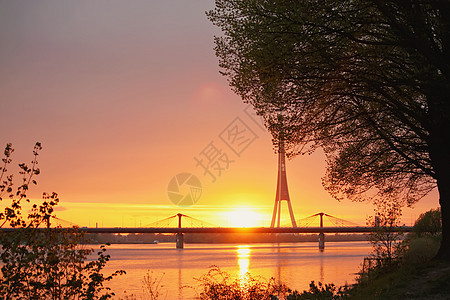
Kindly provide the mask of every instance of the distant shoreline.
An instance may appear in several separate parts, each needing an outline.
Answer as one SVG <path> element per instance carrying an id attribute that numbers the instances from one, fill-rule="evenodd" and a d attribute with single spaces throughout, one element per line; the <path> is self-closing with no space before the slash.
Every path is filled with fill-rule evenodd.
<path id="1" fill-rule="evenodd" d="M 250 244 L 273 243 L 291 243 L 318 242 L 318 234 L 243 234 L 185 234 L 185 244 Z M 176 236 L 172 234 L 129 234 L 125 235 L 113 234 L 86 234 L 86 243 L 91 244 L 102 244 L 106 243 L 117 244 L 146 244 L 175 243 Z M 339 242 L 362 241 L 368 241 L 368 234 L 325 234 L 325 242 Z"/>

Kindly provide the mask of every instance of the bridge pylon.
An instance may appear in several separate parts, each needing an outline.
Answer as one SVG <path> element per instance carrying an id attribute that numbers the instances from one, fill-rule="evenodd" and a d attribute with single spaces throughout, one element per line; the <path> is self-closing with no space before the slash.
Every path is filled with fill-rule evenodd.
<path id="1" fill-rule="evenodd" d="M 279 142 L 278 157 L 278 168 L 277 187 L 274 207 L 272 219 L 271 223 L 271 227 L 280 227 L 281 217 L 281 205 L 282 201 L 286 201 L 289 211 L 292 227 L 297 227 L 290 199 L 287 182 L 286 170 L 285 153 L 284 142 L 281 137 Z"/>
<path id="2" fill-rule="evenodd" d="M 319 233 L 319 249 L 323 251 L 325 247 L 325 235 L 323 231 Z M 320 227 L 322 230 L 323 226 L 323 219 L 324 213 L 322 212 L 318 214 L 320 217 Z"/>
<path id="3" fill-rule="evenodd" d="M 176 248 L 180 249 L 184 248 L 184 234 L 181 232 L 180 232 L 176 234 Z M 181 228 L 181 221 L 183 214 L 179 213 L 175 216 L 178 216 L 178 228 Z"/>

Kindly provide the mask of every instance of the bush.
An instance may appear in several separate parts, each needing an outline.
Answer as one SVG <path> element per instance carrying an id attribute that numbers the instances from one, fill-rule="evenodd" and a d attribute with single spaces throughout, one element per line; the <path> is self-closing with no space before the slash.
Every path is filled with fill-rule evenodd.
<path id="1" fill-rule="evenodd" d="M 1 227 L 9 226 L 8 230 L 3 230 L 0 234 L 0 240 L 2 247 L 1 259 L 2 263 L 0 281 L 0 299 L 108 299 L 115 295 L 103 284 L 125 271 L 117 271 L 109 276 L 104 276 L 102 271 L 110 257 L 105 254 L 106 247 L 101 245 L 97 260 L 87 262 L 88 255 L 92 253 L 93 249 L 84 249 L 78 244 L 85 235 L 77 229 L 50 228 L 50 221 L 53 214 L 53 208 L 60 202 L 56 193 L 43 193 L 43 202 L 39 204 L 32 204 L 31 210 L 26 217 L 22 215 L 22 202 L 32 203 L 27 197 L 27 193 L 31 184 L 38 184 L 33 178 L 41 173 L 37 165 L 37 157 L 41 147 L 40 143 L 36 143 L 33 152 L 34 157 L 31 168 L 24 164 L 19 164 L 22 181 L 14 192 L 13 175 L 6 175 L 7 167 L 11 162 L 11 155 L 13 151 L 11 144 L 7 145 L 4 152 L 3 165 L 0 169 L 0 201 L 6 195 L 11 202 L 0 215 Z"/>
<path id="2" fill-rule="evenodd" d="M 328 300 L 341 299 L 347 296 L 348 288 L 347 286 L 337 288 L 333 283 L 324 285 L 320 281 L 317 286 L 313 280 L 310 284 L 310 287 L 308 291 L 303 291 L 301 294 L 295 291 L 287 297 L 287 300 Z"/>
<path id="3" fill-rule="evenodd" d="M 279 284 L 275 283 L 275 278 L 272 278 L 268 281 L 261 277 L 254 277 L 248 273 L 239 278 L 233 278 L 227 273 L 222 271 L 216 266 L 212 266 L 206 274 L 197 279 L 200 283 L 199 287 L 200 289 L 197 299 L 204 300 L 217 300 L 224 299 L 247 300 L 262 299 L 273 300 L 284 299 L 289 300 L 312 299 L 323 299 L 325 300 L 340 299 L 347 294 L 348 288 L 344 287 L 337 288 L 334 284 L 322 284 L 320 281 L 317 286 L 312 280 L 309 290 L 301 292 L 293 291 L 283 284 Z"/>
<path id="4" fill-rule="evenodd" d="M 407 246 L 407 249 L 405 253 L 404 258 L 405 263 L 423 263 L 431 260 L 437 253 L 440 245 L 440 241 L 441 237 L 439 236 L 425 236 L 421 237 L 414 237 L 408 238 L 405 242 Z"/>
<path id="5" fill-rule="evenodd" d="M 208 272 L 197 279 L 199 282 L 199 286 L 200 292 L 197 291 L 198 295 L 198 299 L 204 300 L 211 299 L 217 300 L 224 299 L 248 300 L 255 299 L 273 299 L 274 294 L 284 297 L 290 291 L 284 284 L 276 284 L 274 278 L 272 278 L 268 281 L 266 281 L 261 278 L 255 278 L 248 273 L 240 278 L 233 278 L 227 273 L 221 270 L 216 266 L 212 266 Z"/>
<path id="6" fill-rule="evenodd" d="M 103 276 L 102 270 L 109 259 L 109 255 L 105 255 L 106 248 L 102 245 L 98 254 L 97 260 L 87 262 L 87 256 L 92 253 L 93 249 L 84 249 L 78 245 L 83 235 L 77 228 L 70 229 L 54 228 L 37 229 L 33 228 L 21 228 L 9 233 L 3 233 L 0 237 L 3 250 L 1 257 L 2 263 L 1 272 L 0 293 L 7 299 L 95 299 L 107 299 L 114 295 L 109 288 L 102 285 L 107 281 L 111 280 L 114 276 L 124 273 L 124 271 L 117 271 L 109 276 Z"/>
<path id="7" fill-rule="evenodd" d="M 441 212 L 440 207 L 436 209 L 432 209 L 426 212 L 421 214 L 415 223 L 412 231 L 420 237 L 424 235 L 436 235 L 442 232 L 442 223 Z"/>

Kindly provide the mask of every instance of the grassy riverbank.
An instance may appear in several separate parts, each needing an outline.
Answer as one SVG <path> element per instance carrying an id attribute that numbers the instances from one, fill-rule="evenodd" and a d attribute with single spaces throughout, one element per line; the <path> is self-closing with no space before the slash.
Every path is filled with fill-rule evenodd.
<path id="1" fill-rule="evenodd" d="M 381 275 L 377 278 L 366 283 L 362 283 L 354 287 L 349 298 L 350 299 L 428 299 L 450 299 L 450 262 L 439 262 L 431 261 L 429 262 L 403 265 L 397 270 Z"/>
<path id="2" fill-rule="evenodd" d="M 450 262 L 436 261 L 432 259 L 436 254 L 441 240 L 440 235 L 420 234 L 410 234 L 407 239 L 403 242 L 404 251 L 400 258 L 399 263 L 394 265 L 387 269 L 382 269 L 374 268 L 361 275 L 358 279 L 358 284 L 351 289 L 349 299 L 450 299 Z"/>

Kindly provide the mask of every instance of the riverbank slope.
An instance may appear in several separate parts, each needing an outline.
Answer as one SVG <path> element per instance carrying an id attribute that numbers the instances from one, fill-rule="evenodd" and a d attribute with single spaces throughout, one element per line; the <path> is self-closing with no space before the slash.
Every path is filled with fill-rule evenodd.
<path id="1" fill-rule="evenodd" d="M 349 299 L 418 299 L 422 300 L 437 299 L 450 299 L 450 262 L 442 262 L 433 261 L 424 263 L 403 265 L 400 269 L 381 276 L 366 283 L 362 283 L 356 286 L 352 291 Z"/>

